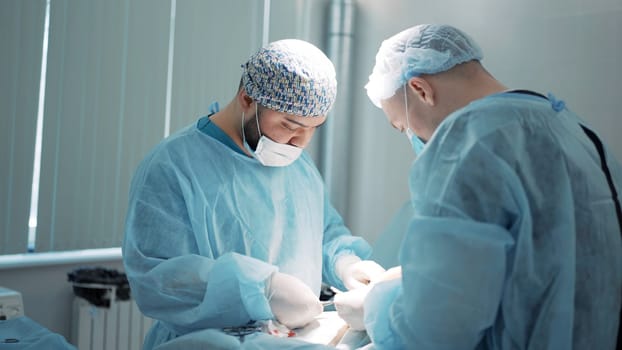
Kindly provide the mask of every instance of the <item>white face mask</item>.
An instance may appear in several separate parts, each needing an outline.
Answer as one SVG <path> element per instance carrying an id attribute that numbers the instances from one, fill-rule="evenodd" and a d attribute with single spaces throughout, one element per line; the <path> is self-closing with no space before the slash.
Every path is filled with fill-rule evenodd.
<path id="1" fill-rule="evenodd" d="M 299 158 L 302 152 L 302 148 L 290 145 L 278 143 L 261 134 L 258 120 L 257 105 L 256 106 L 256 117 L 257 128 L 260 136 L 255 151 L 251 150 L 246 141 L 244 130 L 244 112 L 242 115 L 242 131 L 243 141 L 246 148 L 262 165 L 278 167 L 289 165 Z"/>
<path id="2" fill-rule="evenodd" d="M 277 143 L 271 140 L 265 136 L 261 136 L 258 142 L 256 149 L 253 156 L 261 162 L 265 166 L 285 166 L 289 165 L 299 158 L 302 152 L 302 148 L 290 145 Z"/>

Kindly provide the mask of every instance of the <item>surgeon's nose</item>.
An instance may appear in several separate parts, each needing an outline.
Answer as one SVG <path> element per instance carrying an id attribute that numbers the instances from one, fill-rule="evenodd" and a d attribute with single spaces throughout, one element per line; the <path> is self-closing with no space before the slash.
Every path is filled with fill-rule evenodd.
<path id="1" fill-rule="evenodd" d="M 301 148 L 305 148 L 311 140 L 315 131 L 315 128 L 300 128 L 302 129 L 298 129 L 292 137 L 289 142 L 290 145 L 293 145 Z"/>

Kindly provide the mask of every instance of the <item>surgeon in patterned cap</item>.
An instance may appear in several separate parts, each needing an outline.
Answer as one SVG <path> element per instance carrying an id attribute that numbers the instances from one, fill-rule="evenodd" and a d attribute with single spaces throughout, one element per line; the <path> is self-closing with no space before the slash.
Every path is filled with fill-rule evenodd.
<path id="1" fill-rule="evenodd" d="M 337 86 L 334 68 L 329 59 L 315 46 L 301 40 L 280 40 L 263 47 L 243 64 L 240 89 L 224 110 L 213 109 L 209 115 L 162 141 L 141 163 L 132 181 L 123 248 L 123 257 L 133 296 L 144 314 L 157 320 L 145 340 L 145 350 L 167 344 L 172 348 L 195 347 L 199 343 L 210 349 L 223 339 L 237 341 L 236 335 L 253 332 L 270 320 L 292 329 L 305 326 L 323 311 L 318 299 L 322 282 L 344 290 L 365 286 L 385 270 L 369 259 L 372 250 L 366 241 L 351 234 L 326 196 L 322 179 L 310 156 L 303 151 L 319 125 L 323 123 L 335 99 Z M 208 327 L 224 333 L 219 337 L 200 331 Z M 246 335 L 245 342 L 254 338 Z"/>
<path id="2" fill-rule="evenodd" d="M 251 104 L 257 110 L 249 112 L 242 109 L 243 121 L 242 142 L 248 154 L 254 157 L 264 166 L 285 166 L 290 164 L 300 156 L 304 147 L 308 144 L 316 128 L 325 122 L 326 115 L 332 106 L 336 96 L 337 85 L 334 67 L 328 58 L 316 47 L 304 41 L 291 39 L 274 42 L 261 49 L 242 66 L 243 70 L 241 85 L 245 101 L 241 104 Z M 270 136 L 261 133 L 262 125 Z M 282 124 L 281 128 L 275 127 Z"/>

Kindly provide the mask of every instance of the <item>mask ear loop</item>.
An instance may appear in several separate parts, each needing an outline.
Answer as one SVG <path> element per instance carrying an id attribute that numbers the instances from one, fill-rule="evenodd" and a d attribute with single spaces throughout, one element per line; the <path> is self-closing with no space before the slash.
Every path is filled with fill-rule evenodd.
<path id="1" fill-rule="evenodd" d="M 243 110 L 242 114 L 241 127 L 243 142 L 244 145 L 246 142 L 244 127 L 245 119 L 245 113 Z M 258 111 L 257 102 L 255 106 L 256 116 L 256 121 L 258 132 L 260 137 L 262 136 L 258 120 Z"/>
<path id="2" fill-rule="evenodd" d="M 255 102 L 256 121 L 258 132 L 261 139 L 262 136 L 262 132 L 261 134 L 258 118 L 258 109 L 257 102 Z"/>
<path id="3" fill-rule="evenodd" d="M 243 141 L 243 145 L 246 144 L 245 134 L 244 127 L 245 116 L 245 112 L 243 110 L 242 114 L 241 127 Z"/>
<path id="4" fill-rule="evenodd" d="M 403 89 L 405 106 L 405 112 L 407 124 L 407 131 L 409 130 L 412 132 L 411 128 L 410 130 L 409 119 L 409 113 L 408 108 L 407 95 L 406 84 L 403 85 Z"/>

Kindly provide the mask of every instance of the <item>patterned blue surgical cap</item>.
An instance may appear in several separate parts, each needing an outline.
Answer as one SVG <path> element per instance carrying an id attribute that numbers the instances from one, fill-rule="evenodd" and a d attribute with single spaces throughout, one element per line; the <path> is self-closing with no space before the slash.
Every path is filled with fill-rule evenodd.
<path id="1" fill-rule="evenodd" d="M 325 116 L 331 108 L 336 98 L 337 83 L 334 66 L 321 50 L 309 43 L 301 40 L 291 39 L 286 39 L 273 42 L 262 48 L 256 53 L 243 65 L 242 86 L 248 95 L 261 105 L 273 110 L 299 116 Z"/>

